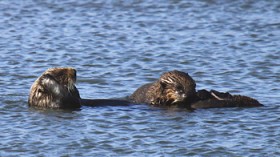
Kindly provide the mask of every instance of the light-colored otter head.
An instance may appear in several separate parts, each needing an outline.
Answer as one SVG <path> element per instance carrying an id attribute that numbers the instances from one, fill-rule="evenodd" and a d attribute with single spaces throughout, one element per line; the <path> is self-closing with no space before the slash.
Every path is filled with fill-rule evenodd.
<path id="1" fill-rule="evenodd" d="M 30 106 L 34 106 L 50 108 L 77 108 L 81 106 L 79 93 L 76 87 L 75 88 L 76 76 L 76 70 L 72 68 L 51 68 L 47 70 L 46 70 L 32 85 L 29 97 L 28 102 Z"/>
<path id="2" fill-rule="evenodd" d="M 179 71 L 175 70 L 173 71 L 167 72 L 161 75 L 158 82 L 160 84 L 161 96 L 157 101 L 159 101 L 165 105 L 170 105 L 175 104 L 186 105 L 190 102 L 191 102 L 194 97 L 196 92 L 195 87 L 196 89 L 196 84 L 194 80 L 186 73 Z"/>
<path id="3" fill-rule="evenodd" d="M 76 78 L 76 70 L 72 68 L 51 68 L 46 71 L 45 71 L 43 75 L 45 79 L 41 81 L 47 81 L 45 82 L 46 84 L 51 83 L 48 85 L 52 85 L 56 86 L 59 85 L 63 86 L 69 90 L 70 91 L 74 89 L 75 88 Z M 50 82 L 54 82 L 54 84 L 52 83 Z"/>

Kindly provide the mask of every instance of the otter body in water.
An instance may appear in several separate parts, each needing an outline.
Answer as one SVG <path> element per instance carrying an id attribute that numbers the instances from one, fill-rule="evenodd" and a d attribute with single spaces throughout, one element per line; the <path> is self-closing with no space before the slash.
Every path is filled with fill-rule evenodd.
<path id="1" fill-rule="evenodd" d="M 161 77 L 156 81 L 155 82 L 146 84 L 137 89 L 129 98 L 133 103 L 142 103 L 149 104 L 155 106 L 173 106 L 184 107 L 188 108 L 187 104 L 190 104 L 195 96 L 196 92 L 195 90 L 196 84 L 194 80 L 186 73 L 179 71 L 174 70 L 174 71 L 167 72 L 161 75 Z"/>
<path id="2" fill-rule="evenodd" d="M 197 93 L 197 101 L 191 104 L 191 108 L 195 109 L 202 108 L 216 108 L 235 107 L 255 107 L 264 106 L 256 100 L 252 98 L 246 96 L 240 95 L 232 95 L 229 93 L 224 93 L 213 90 L 209 91 L 205 90 L 199 90 Z"/>
<path id="3" fill-rule="evenodd" d="M 30 106 L 40 107 L 47 108 L 79 108 L 81 105 L 81 101 L 79 93 L 75 85 L 76 79 L 76 70 L 72 68 L 50 68 L 43 73 L 33 84 L 31 88 L 30 93 L 28 100 L 29 107 Z"/>
<path id="4" fill-rule="evenodd" d="M 166 107 L 173 106 L 190 109 L 207 108 L 234 107 L 251 107 L 264 106 L 256 100 L 247 96 L 237 95 L 232 95 L 229 93 L 223 93 L 212 90 L 213 91 L 201 90 L 197 92 L 195 91 L 196 84 L 194 80 L 186 73 L 174 70 L 163 74 L 156 82 L 146 84 L 137 89 L 129 98 L 129 100 L 115 99 L 81 99 L 78 90 L 75 85 L 76 79 L 76 70 L 72 68 L 50 68 L 43 73 L 33 84 L 31 88 L 28 100 L 29 106 L 48 108 L 80 108 L 81 105 L 94 107 L 99 106 L 126 106 L 135 103 L 143 103 L 158 106 Z"/>
<path id="5" fill-rule="evenodd" d="M 29 96 L 28 101 L 29 106 L 44 108 L 63 109 L 71 109 L 80 108 L 81 105 L 94 107 L 101 106 L 125 106 L 130 104 L 130 102 L 126 100 L 116 99 L 81 99 L 78 90 L 75 85 L 76 79 L 76 70 L 72 68 L 50 68 L 43 73 L 33 84 L 31 88 Z"/>
<path id="6" fill-rule="evenodd" d="M 209 91 L 205 90 L 200 90 L 196 92 L 196 85 L 194 80 L 186 73 L 174 70 L 170 72 L 164 73 L 156 82 L 146 84 L 137 89 L 129 98 L 134 103 L 143 103 L 152 105 L 157 106 L 173 106 L 184 107 L 188 109 L 209 108 L 239 107 L 253 107 L 264 106 L 256 100 L 252 98 L 246 96 L 238 95 L 232 95 L 228 93 L 219 92 L 214 90 Z"/>

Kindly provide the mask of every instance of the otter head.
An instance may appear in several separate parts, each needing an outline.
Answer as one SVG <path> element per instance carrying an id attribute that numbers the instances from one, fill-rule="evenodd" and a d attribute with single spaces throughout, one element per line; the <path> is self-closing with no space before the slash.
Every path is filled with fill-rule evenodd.
<path id="1" fill-rule="evenodd" d="M 46 86 L 50 85 L 49 86 L 53 85 L 55 89 L 58 86 L 60 86 L 69 91 L 70 91 L 74 90 L 76 81 L 76 70 L 72 68 L 51 68 L 49 69 L 43 73 L 41 82 L 42 81 Z"/>
<path id="2" fill-rule="evenodd" d="M 30 106 L 35 106 L 53 108 L 76 108 L 80 107 L 80 96 L 78 91 L 76 87 L 75 88 L 76 76 L 76 70 L 72 68 L 50 68 L 43 73 L 34 83 L 31 88 L 31 89 L 28 102 Z"/>
<path id="3" fill-rule="evenodd" d="M 156 101 L 159 103 L 166 105 L 170 105 L 175 104 L 187 106 L 192 100 L 194 97 L 196 92 L 195 90 L 196 84 L 194 80 L 186 73 L 174 70 L 174 71 L 167 72 L 162 75 L 161 76 L 158 82 L 160 87 L 161 95 Z"/>

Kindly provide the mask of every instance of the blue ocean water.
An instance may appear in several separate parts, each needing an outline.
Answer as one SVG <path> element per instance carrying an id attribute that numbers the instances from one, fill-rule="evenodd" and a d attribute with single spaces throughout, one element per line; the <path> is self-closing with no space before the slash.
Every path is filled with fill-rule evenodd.
<path id="1" fill-rule="evenodd" d="M 0 5 L 0 77 L 0 113 L 1 129 L 0 156 L 280 156 L 280 106 L 279 102 L 280 92 L 279 88 L 280 78 L 280 2 L 276 0 L 258 1 L 243 0 L 231 1 L 214 0 L 186 1 L 176 0 L 164 1 L 141 0 L 135 1 L 92 1 L 88 0 L 78 1 L 71 0 L 59 1 L 54 0 L 18 1 L 1 0 Z M 260 101 L 266 107 L 256 108 L 236 108 L 197 110 L 193 112 L 160 109 L 142 105 L 123 107 L 84 107 L 79 111 L 68 111 L 36 110 L 28 108 L 27 101 L 30 86 L 47 68 L 70 66 L 78 70 L 77 86 L 83 98 L 117 98 L 127 96 L 144 83 L 154 81 L 164 72 L 176 69 L 189 73 L 197 83 L 197 89 L 212 89 L 250 96 Z"/>

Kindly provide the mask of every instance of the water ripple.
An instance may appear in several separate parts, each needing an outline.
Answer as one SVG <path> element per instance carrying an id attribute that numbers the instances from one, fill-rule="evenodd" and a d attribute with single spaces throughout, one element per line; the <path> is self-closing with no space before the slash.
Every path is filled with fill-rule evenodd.
<path id="1" fill-rule="evenodd" d="M 76 1 L 72 0 L 62 1 L 5 1 L 0 1 L 1 30 L 0 45 L 1 50 L 0 65 L 0 95 L 1 133 L 0 156 L 105 156 L 165 156 L 279 156 L 279 116 L 280 112 L 279 95 L 280 70 L 279 65 L 279 50 L 280 30 L 279 11 L 280 3 L 276 1 L 223 1 L 215 0 L 193 1 L 104 1 Z M 249 109 L 220 109 L 198 110 L 192 112 L 160 109 L 144 106 L 83 108 L 78 111 L 57 111 L 28 109 L 27 104 L 28 93 L 32 83 L 48 67 L 72 66 L 78 70 L 78 87 L 83 98 L 117 98 L 127 96 L 142 84 L 153 81 L 164 72 L 176 69 L 187 72 L 197 81 L 197 89 L 213 89 L 251 96 L 259 100 L 265 107 Z"/>

